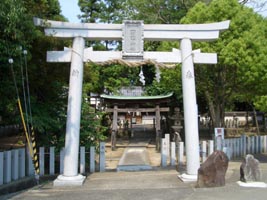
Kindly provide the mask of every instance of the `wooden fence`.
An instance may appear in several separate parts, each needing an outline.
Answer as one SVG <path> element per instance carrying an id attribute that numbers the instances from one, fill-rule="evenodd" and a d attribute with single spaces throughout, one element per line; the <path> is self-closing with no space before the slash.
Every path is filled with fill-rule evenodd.
<path id="1" fill-rule="evenodd" d="M 12 135 L 16 134 L 20 134 L 19 133 L 20 126 L 18 125 L 7 125 L 5 126 L 0 126 L 0 137 Z"/>

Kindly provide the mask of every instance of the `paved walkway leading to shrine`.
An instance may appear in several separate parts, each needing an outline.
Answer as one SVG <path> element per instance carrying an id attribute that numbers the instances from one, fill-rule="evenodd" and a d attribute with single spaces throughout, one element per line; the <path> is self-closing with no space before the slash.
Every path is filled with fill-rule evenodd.
<path id="1" fill-rule="evenodd" d="M 14 194 L 6 196 L 0 196 L 1 200 L 11 199 L 12 200 L 91 200 L 144 200 L 204 200 L 266 200 L 267 194 L 267 189 L 255 188 L 243 188 L 237 185 L 236 181 L 239 179 L 239 170 L 240 162 L 230 162 L 226 178 L 226 186 L 215 188 L 195 188 L 195 183 L 184 183 L 176 177 L 178 173 L 174 168 L 153 170 L 154 171 L 130 172 L 110 172 L 89 174 L 83 186 L 75 187 L 53 187 L 52 182 L 46 183 L 37 187 Z M 261 165 L 264 181 L 267 182 L 267 162 Z"/>
<path id="2" fill-rule="evenodd" d="M 147 150 L 148 142 L 144 142 L 144 140 L 139 140 L 141 141 L 131 141 L 126 149 L 125 149 L 123 154 L 119 162 L 117 167 L 117 171 L 132 171 L 149 170 L 153 168 L 150 165 L 150 161 Z"/>

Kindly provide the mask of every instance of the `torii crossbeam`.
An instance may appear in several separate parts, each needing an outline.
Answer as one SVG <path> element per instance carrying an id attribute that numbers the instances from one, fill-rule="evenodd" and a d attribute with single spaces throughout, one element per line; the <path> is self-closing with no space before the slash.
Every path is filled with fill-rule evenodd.
<path id="1" fill-rule="evenodd" d="M 199 156 L 198 110 L 196 100 L 195 80 L 193 63 L 213 64 L 217 64 L 217 57 L 216 53 L 202 53 L 198 50 L 192 51 L 192 41 L 205 41 L 214 40 L 219 37 L 219 32 L 228 29 L 230 21 L 226 21 L 217 23 L 205 24 L 177 25 L 144 25 L 142 21 L 126 21 L 122 24 L 105 24 L 73 23 L 45 20 L 34 18 L 35 25 L 45 27 L 45 34 L 49 36 L 64 38 L 73 38 L 73 44 L 72 49 L 66 49 L 63 51 L 47 51 L 47 62 L 71 62 L 71 66 L 68 103 L 67 124 L 66 132 L 64 166 L 63 175 L 58 176 L 57 180 L 54 181 L 54 185 L 82 185 L 85 177 L 78 174 L 78 161 L 81 107 L 83 72 L 83 62 L 104 62 L 108 60 L 120 59 L 124 59 L 128 62 L 133 62 L 145 60 L 153 60 L 159 63 L 182 63 L 182 74 L 183 94 L 186 148 L 187 166 L 187 173 L 183 178 L 196 179 L 198 169 L 200 165 Z M 85 39 L 90 40 L 122 40 L 123 46 L 123 51 L 95 51 L 91 48 L 85 49 Z M 174 48 L 172 52 L 143 52 L 143 44 L 144 40 L 159 41 L 180 41 L 180 50 Z"/>

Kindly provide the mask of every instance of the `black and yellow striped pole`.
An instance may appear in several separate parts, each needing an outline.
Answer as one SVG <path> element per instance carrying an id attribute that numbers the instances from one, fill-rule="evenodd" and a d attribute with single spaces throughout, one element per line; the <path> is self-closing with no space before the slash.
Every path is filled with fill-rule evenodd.
<path id="1" fill-rule="evenodd" d="M 32 126 L 30 127 L 31 131 L 31 140 L 32 144 L 33 156 L 33 160 L 35 171 L 38 175 L 40 173 L 39 164 L 37 150 L 35 135 L 33 127 Z"/>
<path id="2" fill-rule="evenodd" d="M 11 58 L 10 57 L 9 61 L 11 68 L 11 69 L 13 80 L 15 87 L 17 98 L 17 102 L 23 127 L 27 142 L 30 155 L 34 164 L 35 174 L 38 179 L 39 179 L 39 171 L 40 173 L 38 159 L 37 153 L 36 144 L 33 128 L 31 128 L 31 135 L 32 141 L 30 141 L 30 138 L 26 125 L 20 100 L 18 91 L 17 84 L 13 67 L 13 59 Z"/>

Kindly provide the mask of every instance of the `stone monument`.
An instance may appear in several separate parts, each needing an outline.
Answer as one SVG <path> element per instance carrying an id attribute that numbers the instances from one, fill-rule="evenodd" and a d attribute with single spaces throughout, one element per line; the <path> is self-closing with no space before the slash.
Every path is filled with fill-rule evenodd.
<path id="1" fill-rule="evenodd" d="M 259 166 L 259 161 L 256 159 L 255 159 L 253 155 L 249 154 L 247 154 L 240 167 L 240 181 L 245 182 L 256 182 L 260 181 L 261 177 L 261 172 Z"/>
<path id="2" fill-rule="evenodd" d="M 224 186 L 225 184 L 225 177 L 228 166 L 228 162 L 229 162 L 228 158 L 224 152 L 222 151 L 218 151 L 218 150 L 213 152 L 201 166 L 198 170 L 197 188 L 198 187 L 202 188 L 205 187 L 215 187 Z"/>
<path id="3" fill-rule="evenodd" d="M 239 186 L 246 187 L 263 188 L 267 188 L 267 184 L 263 182 L 260 182 L 261 178 L 261 173 L 259 165 L 260 164 L 258 160 L 254 158 L 254 156 L 250 154 L 248 154 L 244 159 L 240 167 L 240 181 L 236 181 Z"/>

